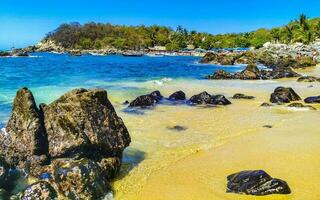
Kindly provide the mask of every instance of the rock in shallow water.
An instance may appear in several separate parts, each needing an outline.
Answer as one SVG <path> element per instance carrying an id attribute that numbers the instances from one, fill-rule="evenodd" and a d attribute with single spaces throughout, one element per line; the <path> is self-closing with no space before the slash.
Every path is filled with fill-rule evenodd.
<path id="1" fill-rule="evenodd" d="M 312 96 L 314 97 L 309 97 L 305 99 L 304 100 L 305 103 L 320 103 L 320 96 Z"/>
<path id="2" fill-rule="evenodd" d="M 148 107 L 153 106 L 157 103 L 163 98 L 160 92 L 159 91 L 155 91 L 151 93 L 146 95 L 142 95 L 138 97 L 129 104 L 129 107 Z"/>
<path id="3" fill-rule="evenodd" d="M 207 104 L 212 105 L 228 105 L 232 103 L 224 96 L 222 95 L 211 95 L 205 91 L 201 93 L 196 95 L 192 96 L 189 101 L 192 104 L 203 105 Z"/>
<path id="4" fill-rule="evenodd" d="M 311 110 L 315 110 L 317 109 L 309 105 L 305 105 L 301 103 L 293 103 L 289 105 L 288 106 L 288 107 L 295 108 L 306 108 Z"/>
<path id="5" fill-rule="evenodd" d="M 251 195 L 259 195 L 280 194 L 290 194 L 291 192 L 290 188 L 289 187 L 285 181 L 279 179 L 273 178 L 264 171 L 262 170 L 250 170 L 246 171 L 242 171 L 228 176 L 227 179 L 228 183 L 227 184 L 227 192 L 228 192 Z"/>
<path id="6" fill-rule="evenodd" d="M 289 87 L 287 88 L 283 87 L 279 87 L 274 90 L 274 93 L 272 93 L 270 98 L 270 102 L 275 103 L 290 103 L 292 101 L 297 101 L 301 100 L 300 96 L 291 88 Z"/>
<path id="7" fill-rule="evenodd" d="M 175 101 L 178 100 L 185 100 L 186 98 L 186 96 L 184 92 L 182 91 L 178 91 L 176 92 L 175 92 L 169 96 L 169 100 Z"/>
<path id="8" fill-rule="evenodd" d="M 303 76 L 297 79 L 298 82 L 316 82 L 316 81 L 320 82 L 320 78 L 319 78 L 312 76 Z"/>

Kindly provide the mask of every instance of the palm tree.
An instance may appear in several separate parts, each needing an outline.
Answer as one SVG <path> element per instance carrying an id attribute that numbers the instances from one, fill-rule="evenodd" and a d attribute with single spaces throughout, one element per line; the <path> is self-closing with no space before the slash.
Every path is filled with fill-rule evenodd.
<path id="1" fill-rule="evenodd" d="M 286 34 L 288 42 L 289 43 L 293 42 L 292 41 L 293 35 L 293 27 L 289 25 L 287 25 L 286 27 L 285 25 Z"/>

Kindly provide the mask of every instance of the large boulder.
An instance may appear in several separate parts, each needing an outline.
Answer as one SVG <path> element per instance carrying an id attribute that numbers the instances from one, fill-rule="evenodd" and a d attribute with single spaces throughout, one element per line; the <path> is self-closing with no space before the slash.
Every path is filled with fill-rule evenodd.
<path id="1" fill-rule="evenodd" d="M 53 187 L 52 188 L 51 184 L 45 181 L 38 181 L 28 186 L 21 194 L 19 199 L 24 200 L 29 200 L 33 199 L 42 200 L 53 200 L 58 199 L 58 197 L 57 193 Z"/>
<path id="2" fill-rule="evenodd" d="M 12 113 L 10 118 L 5 129 L 5 133 L 1 134 L 0 141 L 0 149 L 1 147 L 0 155 L 4 157 L 9 164 L 14 166 L 18 165 L 24 167 L 29 165 L 40 164 L 45 162 L 48 149 L 48 143 L 46 133 L 43 122 L 43 116 L 40 110 L 38 109 L 33 96 L 31 92 L 28 88 L 23 88 L 18 91 L 14 100 Z"/>
<path id="3" fill-rule="evenodd" d="M 247 170 L 249 171 L 244 171 L 233 174 L 228 176 L 227 179 L 228 183 L 227 184 L 227 192 L 228 192 L 251 195 L 259 195 L 280 194 L 288 194 L 292 193 L 288 185 L 285 181 L 279 179 L 273 178 L 264 171 L 262 170 L 252 170 L 254 171 Z"/>
<path id="4" fill-rule="evenodd" d="M 213 105 L 228 105 L 232 103 L 224 96 L 222 95 L 211 95 L 205 91 L 201 93 L 193 96 L 189 99 L 189 101 L 191 104 L 200 105 L 210 104 Z"/>
<path id="5" fill-rule="evenodd" d="M 178 100 L 185 100 L 186 98 L 186 96 L 184 92 L 182 91 L 178 91 L 176 92 L 175 92 L 169 96 L 169 100 L 175 101 Z"/>
<path id="6" fill-rule="evenodd" d="M 235 78 L 238 79 L 247 80 L 251 80 L 260 79 L 260 71 L 257 66 L 258 65 L 252 64 L 248 64 L 244 70 L 240 72 L 235 74 Z"/>
<path id="7" fill-rule="evenodd" d="M 79 160 L 69 159 L 56 159 L 52 162 L 50 166 L 46 168 L 44 172 L 49 174 L 53 177 L 49 181 L 57 190 L 62 195 L 69 199 L 100 199 L 104 196 L 111 191 L 111 187 L 107 178 L 104 174 L 102 168 L 95 162 L 87 158 L 83 158 Z"/>
<path id="8" fill-rule="evenodd" d="M 261 73 L 261 79 L 277 79 L 286 78 L 298 77 L 302 76 L 291 69 L 293 68 L 282 68 L 278 67 L 271 70 L 262 70 Z"/>
<path id="9" fill-rule="evenodd" d="M 163 97 L 159 91 L 154 91 L 149 94 L 145 95 L 141 95 L 131 102 L 130 101 L 129 107 L 143 107 L 141 108 L 153 106 L 160 101 Z"/>
<path id="10" fill-rule="evenodd" d="M 65 94 L 48 106 L 43 105 L 41 106 L 44 113 L 45 123 L 45 127 L 47 132 L 49 144 L 49 153 L 52 158 L 61 157 L 92 157 L 96 158 L 100 156 L 105 157 L 121 156 L 123 150 L 129 145 L 131 140 L 128 131 L 121 118 L 117 116 L 113 106 L 108 99 L 106 90 L 97 89 L 90 90 L 82 89 L 76 89 Z"/>
<path id="11" fill-rule="evenodd" d="M 292 101 L 297 101 L 301 100 L 300 96 L 291 88 L 289 87 L 287 88 L 283 87 L 279 87 L 274 90 L 274 93 L 272 93 L 270 98 L 270 102 L 275 103 L 290 103 Z"/>
<path id="12" fill-rule="evenodd" d="M 305 103 L 320 103 L 320 96 L 311 96 L 313 97 L 308 97 L 305 99 L 304 100 Z"/>

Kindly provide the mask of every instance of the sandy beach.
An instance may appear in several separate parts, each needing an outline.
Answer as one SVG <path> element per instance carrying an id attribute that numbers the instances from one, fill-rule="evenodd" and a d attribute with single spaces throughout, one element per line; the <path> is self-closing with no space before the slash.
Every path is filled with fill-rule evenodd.
<path id="1" fill-rule="evenodd" d="M 298 83 L 295 78 L 270 81 L 242 81 L 232 80 L 224 81 L 192 80 L 174 80 L 160 86 L 153 83 L 142 83 L 143 87 L 151 90 L 158 89 L 166 96 L 175 91 L 181 89 L 185 91 L 188 97 L 203 91 L 215 94 L 224 94 L 227 98 L 238 92 L 255 96 L 255 100 L 232 100 L 232 105 L 221 107 L 212 108 L 181 106 L 160 105 L 142 115 L 128 114 L 120 111 L 124 107 L 119 103 L 128 98 L 134 98 L 133 94 L 125 97 L 115 92 L 110 93 L 111 98 L 128 128 L 133 141 L 131 145 L 125 152 L 121 175 L 113 184 L 116 199 L 191 199 L 233 199 L 306 199 L 310 200 L 318 199 L 320 192 L 316 187 L 320 180 L 320 163 L 319 154 L 320 150 L 318 124 L 320 105 L 314 105 L 318 110 L 294 109 L 281 105 L 270 107 L 260 107 L 261 103 L 269 101 L 270 95 L 277 86 L 290 86 L 303 98 L 314 95 L 319 95 L 320 83 Z M 226 193 L 226 179 L 227 175 L 244 170 L 254 170 L 263 169 L 272 176 L 286 180 L 293 192 L 289 195 L 272 195 L 259 197 Z M 319 66 L 306 70 L 301 70 L 300 73 L 308 75 L 319 74 Z M 188 130 L 179 132 L 167 129 L 176 125 L 186 126 Z M 135 166 L 126 165 L 126 159 L 134 159 Z M 273 128 L 265 128 L 268 124 Z"/>

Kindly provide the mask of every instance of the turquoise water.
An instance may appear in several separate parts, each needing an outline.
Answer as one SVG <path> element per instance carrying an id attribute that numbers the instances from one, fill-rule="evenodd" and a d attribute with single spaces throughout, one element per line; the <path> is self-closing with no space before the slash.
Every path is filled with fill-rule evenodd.
<path id="1" fill-rule="evenodd" d="M 86 55 L 78 57 L 74 57 L 64 54 L 37 53 L 25 58 L 0 58 L 0 127 L 5 124 L 10 114 L 12 101 L 17 90 L 22 87 L 27 87 L 31 89 L 36 97 L 37 102 L 49 103 L 65 92 L 73 88 L 80 87 L 90 88 L 95 87 L 104 88 L 110 91 L 120 91 L 124 93 L 133 93 L 142 89 L 132 86 L 127 83 L 154 81 L 159 84 L 165 81 L 176 79 L 203 79 L 203 77 L 219 69 L 224 69 L 231 72 L 241 70 L 242 66 L 223 66 L 198 64 L 200 58 L 196 57 L 147 57 L 99 56 Z"/>

